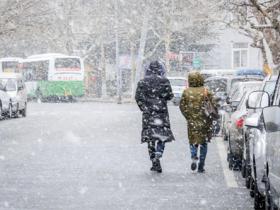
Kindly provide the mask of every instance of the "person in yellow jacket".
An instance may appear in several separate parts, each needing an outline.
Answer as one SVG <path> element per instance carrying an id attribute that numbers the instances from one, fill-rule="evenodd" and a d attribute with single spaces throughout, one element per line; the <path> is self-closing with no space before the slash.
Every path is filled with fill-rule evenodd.
<path id="1" fill-rule="evenodd" d="M 199 158 L 198 171 L 202 173 L 206 170 L 204 170 L 205 161 L 207 153 L 207 140 L 210 140 L 212 132 L 212 119 L 205 114 L 205 110 L 204 103 L 206 99 L 210 101 L 216 109 L 217 106 L 213 98 L 213 94 L 204 87 L 204 80 L 202 76 L 199 72 L 194 72 L 189 74 L 188 80 L 189 82 L 189 87 L 184 90 L 180 103 L 180 109 L 184 117 L 186 118 L 188 127 L 188 135 L 191 153 L 192 163 L 190 168 L 194 171 L 197 167 L 197 162 Z M 198 159 L 198 149 L 200 146 L 200 155 Z"/>

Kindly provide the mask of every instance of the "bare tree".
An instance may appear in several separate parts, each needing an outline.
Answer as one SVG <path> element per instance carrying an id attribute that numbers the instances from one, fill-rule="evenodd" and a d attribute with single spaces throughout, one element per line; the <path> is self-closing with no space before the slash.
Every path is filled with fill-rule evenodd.
<path id="1" fill-rule="evenodd" d="M 277 0 L 271 0 L 267 1 L 263 0 L 229 0 L 226 5 L 228 10 L 232 11 L 236 17 L 232 20 L 228 22 L 230 26 L 238 29 L 244 34 L 252 38 L 253 44 L 252 46 L 260 48 L 263 54 L 264 61 L 265 65 L 268 61 L 267 55 L 268 53 L 272 55 L 272 60 L 276 68 L 279 68 L 280 64 L 280 6 L 280 2 Z M 266 43 L 268 46 L 269 52 L 267 52 Z"/>

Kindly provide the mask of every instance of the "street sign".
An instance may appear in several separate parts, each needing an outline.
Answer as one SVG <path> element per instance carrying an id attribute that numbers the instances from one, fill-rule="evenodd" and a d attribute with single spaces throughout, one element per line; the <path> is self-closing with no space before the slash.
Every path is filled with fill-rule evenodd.
<path id="1" fill-rule="evenodd" d="M 201 59 L 197 57 L 193 59 L 192 65 L 194 69 L 200 69 L 201 67 Z"/>

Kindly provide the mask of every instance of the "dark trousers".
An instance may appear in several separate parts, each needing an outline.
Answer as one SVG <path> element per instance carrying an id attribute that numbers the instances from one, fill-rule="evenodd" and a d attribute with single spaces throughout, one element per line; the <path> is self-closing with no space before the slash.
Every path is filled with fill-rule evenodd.
<path id="1" fill-rule="evenodd" d="M 203 169 L 205 164 L 205 161 L 207 153 L 207 143 L 203 143 L 205 144 L 199 144 L 201 145 L 195 144 L 190 144 L 191 158 L 194 159 L 198 159 L 197 155 L 198 151 L 198 147 L 200 149 L 199 164 L 199 169 Z"/>
<path id="2" fill-rule="evenodd" d="M 151 141 L 149 142 L 148 143 L 148 150 L 151 161 L 152 160 L 158 159 L 162 157 L 164 151 L 165 145 L 166 144 L 162 141 Z"/>

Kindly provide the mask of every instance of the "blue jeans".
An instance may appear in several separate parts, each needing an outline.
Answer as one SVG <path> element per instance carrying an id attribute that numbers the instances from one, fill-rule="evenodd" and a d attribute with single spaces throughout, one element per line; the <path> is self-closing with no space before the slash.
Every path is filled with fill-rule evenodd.
<path id="1" fill-rule="evenodd" d="M 163 154 L 165 146 L 165 143 L 163 141 L 159 141 L 155 142 L 156 141 L 151 141 L 149 142 L 148 143 L 148 148 L 150 159 L 152 160 L 161 158 Z"/>
<path id="2" fill-rule="evenodd" d="M 204 168 L 206 156 L 207 154 L 207 143 L 203 143 L 205 144 L 199 144 L 201 145 L 195 144 L 190 144 L 191 158 L 194 159 L 198 159 L 197 155 L 198 151 L 198 147 L 200 147 L 200 151 L 199 162 L 198 169 L 201 170 Z"/>

